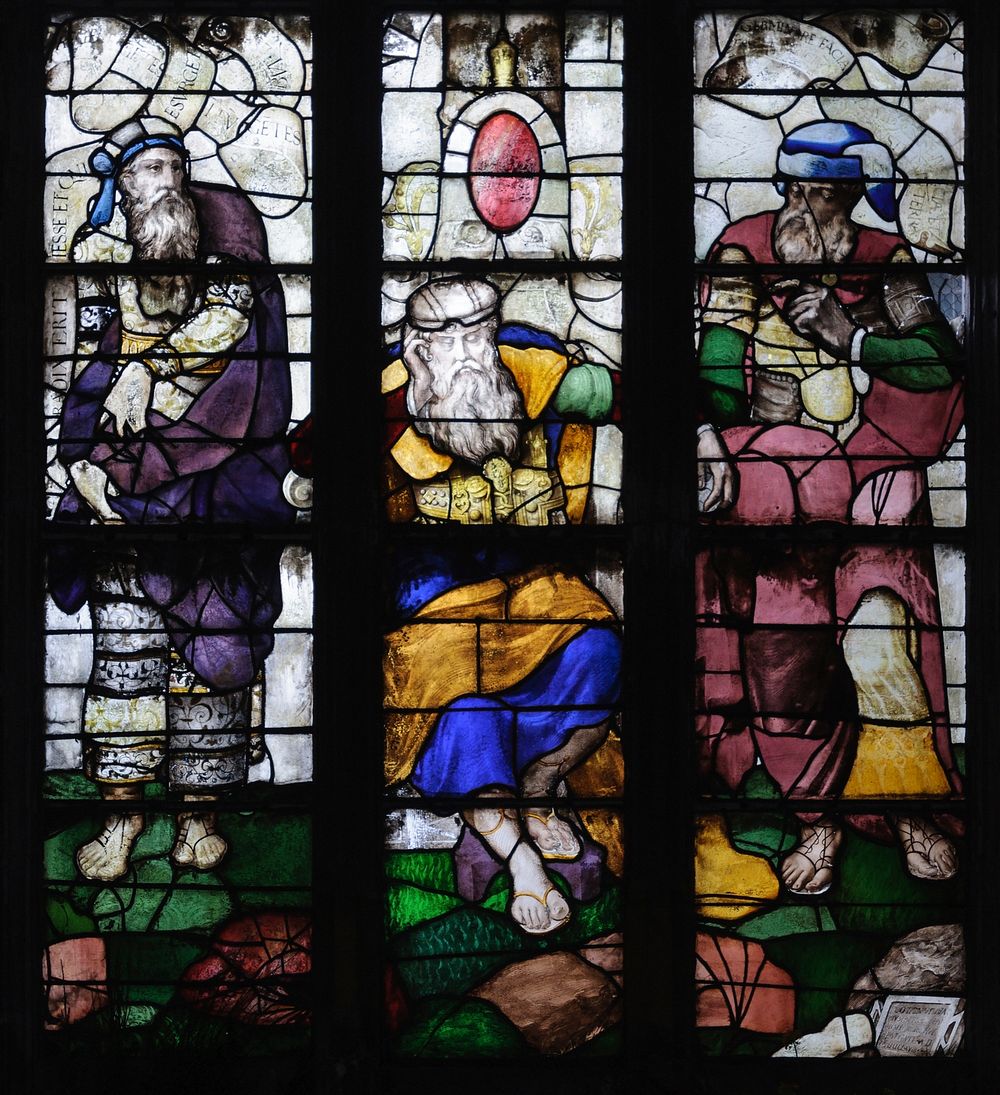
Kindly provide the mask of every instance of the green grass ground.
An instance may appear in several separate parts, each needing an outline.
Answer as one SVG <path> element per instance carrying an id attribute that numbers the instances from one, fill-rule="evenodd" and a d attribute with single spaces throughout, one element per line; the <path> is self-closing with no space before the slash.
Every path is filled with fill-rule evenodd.
<path id="1" fill-rule="evenodd" d="M 230 852 L 215 871 L 180 870 L 168 859 L 175 835 L 172 816 L 151 814 L 146 828 L 135 846 L 130 873 L 114 883 L 87 882 L 79 876 L 74 861 L 75 850 L 95 832 L 96 813 L 76 821 L 79 812 L 52 811 L 53 818 L 69 817 L 65 825 L 56 820 L 44 850 L 48 942 L 75 936 L 101 934 L 106 944 L 111 1005 L 51 1036 L 52 1046 L 72 1051 L 149 1054 L 179 1046 L 240 1056 L 300 1051 L 309 1039 L 307 1026 L 266 1027 L 222 1019 L 179 1002 L 176 985 L 184 970 L 208 952 L 213 933 L 227 921 L 248 913 L 267 911 L 310 911 L 310 817 L 286 810 L 220 814 L 220 829 L 230 844 Z M 97 798 L 90 782 L 72 772 L 47 778 L 47 798 L 64 801 Z"/>

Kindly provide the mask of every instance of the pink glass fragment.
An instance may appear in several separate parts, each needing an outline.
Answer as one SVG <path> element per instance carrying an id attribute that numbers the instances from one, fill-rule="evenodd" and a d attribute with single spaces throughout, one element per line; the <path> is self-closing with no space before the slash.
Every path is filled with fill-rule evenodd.
<path id="1" fill-rule="evenodd" d="M 788 1033 L 793 1029 L 795 1006 L 794 983 L 787 972 L 767 959 L 763 949 L 758 943 L 729 936 L 697 933 L 696 957 L 697 1025 L 703 1027 L 734 1027 L 766 1033 Z"/>
<path id="2" fill-rule="evenodd" d="M 540 186 L 541 158 L 538 143 L 529 125 L 519 116 L 510 112 L 500 112 L 487 119 L 480 128 L 474 142 L 469 159 L 471 197 L 477 212 L 484 222 L 495 231 L 504 232 L 512 231 L 524 223 L 535 206 Z"/>
<path id="3" fill-rule="evenodd" d="M 47 947 L 43 955 L 43 978 L 46 986 L 48 1018 L 47 1029 L 57 1029 L 78 1022 L 108 1004 L 106 951 L 103 939 L 95 935 L 62 940 Z"/>

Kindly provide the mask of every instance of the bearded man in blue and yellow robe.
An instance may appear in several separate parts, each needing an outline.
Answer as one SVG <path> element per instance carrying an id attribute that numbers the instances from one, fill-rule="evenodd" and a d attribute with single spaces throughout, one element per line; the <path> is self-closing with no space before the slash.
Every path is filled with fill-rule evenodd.
<path id="1" fill-rule="evenodd" d="M 545 797 L 553 794 L 559 781 L 604 741 L 619 690 L 620 642 L 616 618 L 610 606 L 582 576 L 559 564 L 533 562 L 527 536 L 511 548 L 437 542 L 398 553 L 392 585 L 397 627 L 387 635 L 385 666 L 387 720 L 386 777 L 389 785 L 408 780 L 422 795 L 438 797 Z M 543 526 L 581 522 L 586 514 L 594 425 L 613 418 L 615 379 L 606 367 L 572 360 L 560 342 L 544 332 L 499 321 L 497 291 L 485 280 L 448 278 L 430 282 L 410 297 L 403 336 L 382 376 L 388 430 L 384 470 L 389 520 L 434 524 Z M 494 806 L 465 810 L 466 820 L 511 871 L 515 895 L 510 914 L 527 932 L 549 932 L 569 919 L 569 907 L 544 870 L 543 859 L 570 859 L 581 853 L 581 835 L 567 819 Z"/>

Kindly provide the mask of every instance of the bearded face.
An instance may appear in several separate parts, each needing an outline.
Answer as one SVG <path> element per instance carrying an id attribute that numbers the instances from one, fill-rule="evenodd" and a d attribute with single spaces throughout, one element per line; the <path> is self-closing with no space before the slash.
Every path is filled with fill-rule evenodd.
<path id="1" fill-rule="evenodd" d="M 850 217 L 850 213 L 860 196 L 860 188 L 853 184 L 793 182 L 788 185 L 785 205 L 776 218 L 774 232 L 775 253 L 781 261 L 821 263 L 843 261 L 851 251 L 856 235 L 856 227 Z"/>
<path id="2" fill-rule="evenodd" d="M 191 261 L 197 257 L 199 230 L 194 203 L 186 187 L 182 161 L 177 152 L 167 148 L 152 148 L 139 153 L 122 172 L 119 182 L 129 241 L 133 244 L 134 257 L 141 261 Z M 194 277 L 189 274 L 149 275 L 140 279 L 140 303 L 146 315 L 155 316 L 170 313 L 180 316 L 188 312 L 194 297 Z"/>
<path id="3" fill-rule="evenodd" d="M 455 322 L 440 331 L 427 332 L 410 329 L 404 338 L 404 359 L 411 376 L 406 393 L 406 403 L 417 432 L 427 437 L 435 448 L 478 466 L 497 454 L 513 461 L 517 454 L 521 437 L 521 423 L 525 416 L 523 401 L 512 375 L 500 360 L 495 341 L 497 322 L 492 319 L 466 328 Z"/>

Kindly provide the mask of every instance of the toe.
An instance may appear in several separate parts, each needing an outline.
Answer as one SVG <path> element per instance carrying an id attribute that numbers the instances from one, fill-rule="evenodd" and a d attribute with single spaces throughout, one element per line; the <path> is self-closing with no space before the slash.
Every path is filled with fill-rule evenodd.
<path id="1" fill-rule="evenodd" d="M 957 868 L 957 856 L 954 847 L 949 843 L 937 850 L 937 854 L 934 858 L 939 869 L 946 875 L 952 874 Z"/>
<path id="2" fill-rule="evenodd" d="M 567 919 L 570 913 L 569 905 L 561 895 L 557 897 L 554 893 L 549 895 L 549 911 L 551 920 L 555 922 L 561 922 Z"/>
<path id="3" fill-rule="evenodd" d="M 535 905 L 530 899 L 524 898 L 519 898 L 512 909 L 515 920 L 523 927 L 528 930 L 534 930 L 538 925 Z"/>
<path id="4" fill-rule="evenodd" d="M 794 860 L 786 860 L 782 870 L 782 878 L 786 885 L 791 887 L 800 888 L 803 881 L 807 878 L 807 873 L 800 864 Z"/>
<path id="5" fill-rule="evenodd" d="M 815 892 L 824 888 L 831 880 L 830 872 L 822 870 L 816 872 L 812 879 L 806 883 L 804 888 L 810 892 Z"/>

